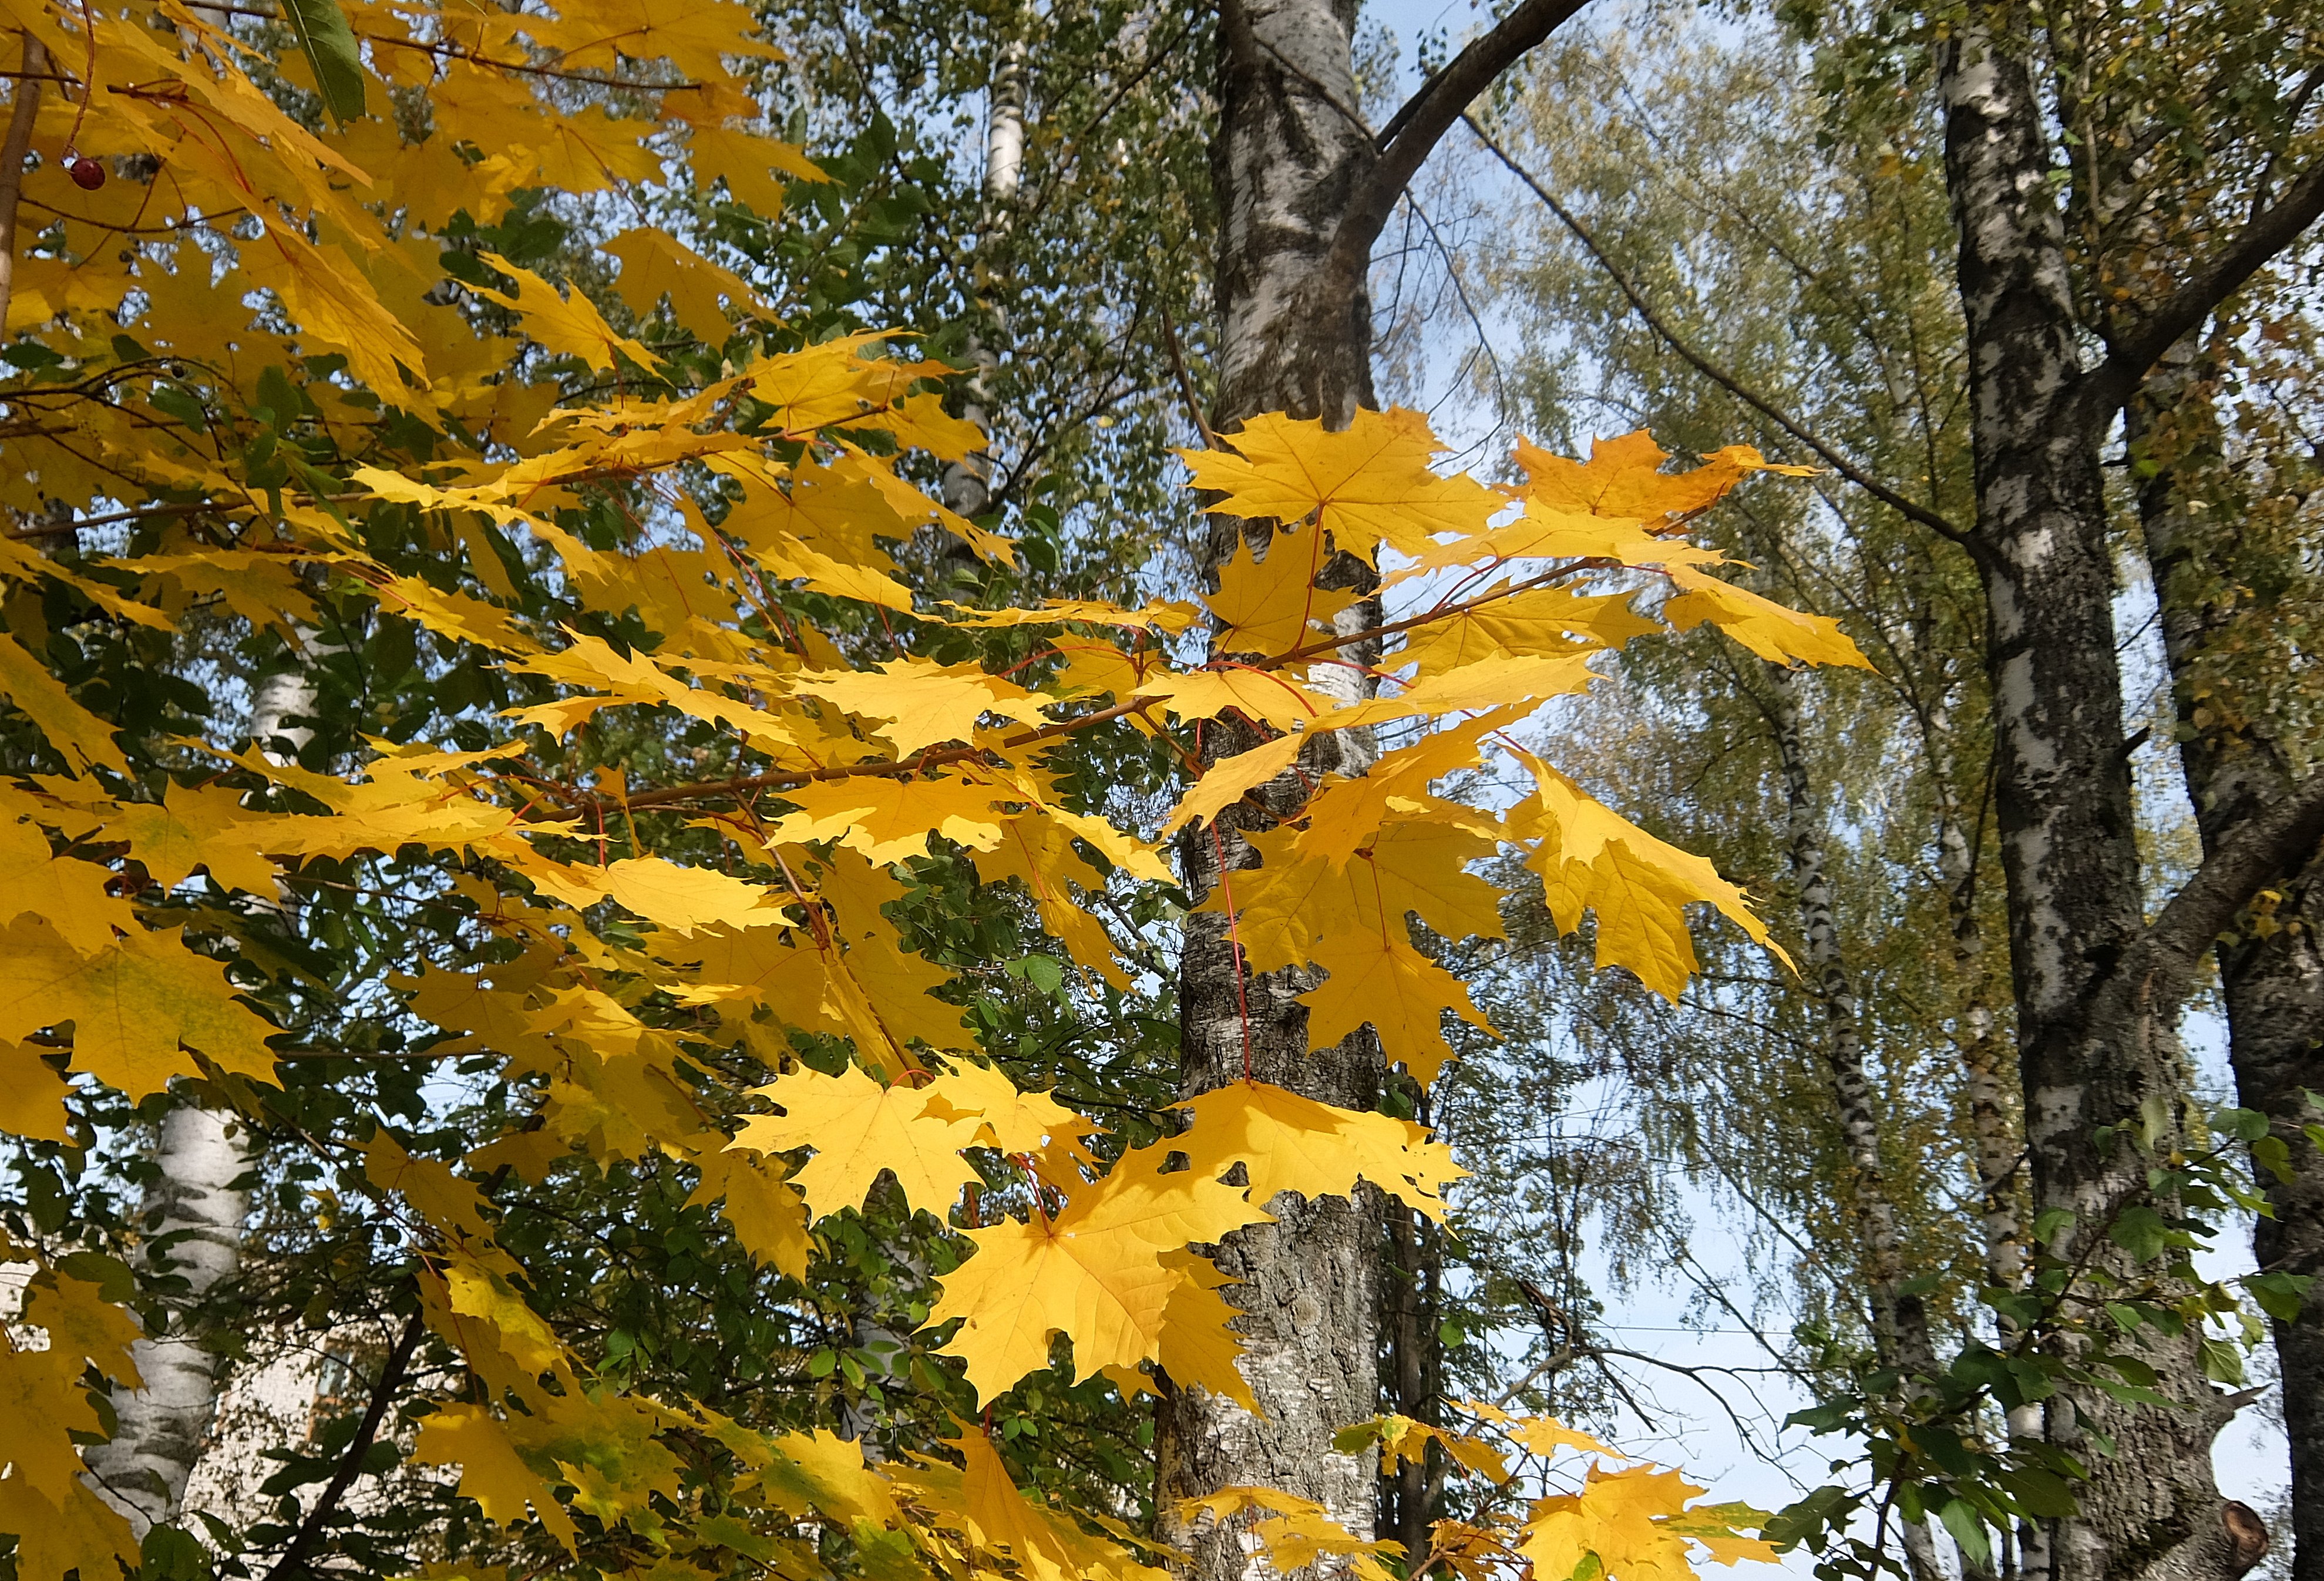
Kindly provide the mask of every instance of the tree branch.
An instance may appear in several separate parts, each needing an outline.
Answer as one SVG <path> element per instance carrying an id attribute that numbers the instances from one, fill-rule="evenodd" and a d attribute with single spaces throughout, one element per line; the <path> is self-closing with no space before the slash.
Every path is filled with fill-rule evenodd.
<path id="1" fill-rule="evenodd" d="M 1542 201 L 1608 275 L 1647 327 L 1683 360 L 1818 455 L 1840 476 L 1906 518 L 1960 544 L 1973 544 L 1972 537 L 1940 513 L 1912 500 L 1879 482 L 1806 427 L 1775 406 L 1771 401 L 1695 349 L 1653 309 L 1637 284 L 1611 258 L 1587 228 L 1533 175 L 1522 166 L 1474 119 L 1464 113 L 1460 118 L 1489 153 Z"/>
<path id="2" fill-rule="evenodd" d="M 28 32 L 23 34 L 23 74 L 15 86 L 5 141 L 0 141 L 0 322 L 4 322 L 13 297 L 18 208 L 24 172 L 23 166 L 30 151 L 48 61 L 43 46 Z"/>
<path id="3" fill-rule="evenodd" d="M 392 1345 L 362 1418 L 331 1479 L 268 1575 L 267 1581 L 287 1581 L 303 1571 L 305 1556 L 348 1486 L 361 1472 L 363 1463 L 408 1368 L 423 1330 L 423 1313 L 415 1310 Z"/>
<path id="4" fill-rule="evenodd" d="M 1521 0 L 1515 9 L 1429 79 L 1417 93 L 1394 115 L 1376 140 L 1379 157 L 1360 179 L 1342 214 L 1318 277 L 1316 300 L 1342 302 L 1360 287 L 1373 245 L 1408 184 L 1445 133 L 1506 69 L 1580 10 L 1586 0 Z"/>
<path id="5" fill-rule="evenodd" d="M 2304 862 L 2324 838 L 2324 770 L 2318 770 L 2287 789 L 2271 806 L 2225 837 L 2143 934 L 2145 970 L 2123 987 L 2149 994 L 2157 1007 L 2174 1007 L 2183 996 L 2203 957 L 2237 913 L 2273 876 Z"/>
<path id="6" fill-rule="evenodd" d="M 2237 237 L 2196 270 L 2166 301 L 2144 317 L 2133 333 L 2110 343 L 2105 361 L 2083 378 L 2080 394 L 2091 421 L 2104 422 L 2123 406 L 2147 372 L 2178 339 L 2200 325 L 2207 317 L 2270 261 L 2286 249 L 2324 212 L 2324 157 L 2319 159 L 2282 199 L 2253 217 Z"/>

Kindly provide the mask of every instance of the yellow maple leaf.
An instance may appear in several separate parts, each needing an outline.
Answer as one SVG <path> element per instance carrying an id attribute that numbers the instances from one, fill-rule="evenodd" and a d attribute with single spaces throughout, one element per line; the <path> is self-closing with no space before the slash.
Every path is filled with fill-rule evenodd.
<path id="1" fill-rule="evenodd" d="M 1188 1113 L 1192 1123 L 1172 1143 L 1186 1154 L 1194 1170 L 1216 1178 L 1242 1164 L 1250 1201 L 1265 1207 L 1279 1193 L 1351 1196 L 1360 1179 L 1443 1223 L 1443 1188 L 1466 1175 L 1443 1143 L 1431 1140 L 1425 1127 L 1390 1115 L 1342 1109 L 1266 1083 L 1243 1079 L 1174 1105 Z"/>
<path id="2" fill-rule="evenodd" d="M 1300 734 L 1286 734 L 1210 764 L 1184 795 L 1158 833 L 1165 839 L 1196 819 L 1214 818 L 1222 809 L 1241 800 L 1248 793 L 1274 781 L 1292 768 L 1306 739 Z"/>
<path id="3" fill-rule="evenodd" d="M 1260 866 L 1235 874 L 1231 889 L 1240 941 L 1254 969 L 1267 971 L 1306 962 L 1314 941 L 1334 930 L 1379 931 L 1416 912 L 1433 931 L 1452 939 L 1506 937 L 1499 905 L 1505 892 L 1466 869 L 1469 863 L 1489 856 L 1499 850 L 1498 826 L 1471 809 L 1431 802 L 1403 809 L 1346 862 L 1297 855 L 1296 831 L 1272 830 L 1250 837 L 1266 858 Z M 1228 888 L 1220 885 L 1197 910 L 1227 913 Z"/>
<path id="4" fill-rule="evenodd" d="M 1207 719 L 1231 710 L 1279 731 L 1292 729 L 1331 710 L 1332 700 L 1275 671 L 1237 665 L 1183 673 L 1153 672 L 1137 683 L 1137 695 L 1160 701 L 1173 717 L 1183 719 Z"/>
<path id="5" fill-rule="evenodd" d="M 690 1207 L 723 1202 L 722 1214 L 753 1260 L 800 1281 L 807 1277 L 810 1248 L 806 1206 L 798 1189 L 788 1181 L 788 1171 L 778 1158 L 714 1148 L 697 1154 L 694 1160 L 700 1171 L 700 1182 L 686 1202 Z"/>
<path id="6" fill-rule="evenodd" d="M 981 715 L 994 711 L 1029 724 L 1040 719 L 1041 700 L 1004 679 L 986 674 L 977 664 L 941 665 L 919 658 L 884 661 L 878 671 L 799 672 L 789 679 L 792 692 L 823 698 L 849 713 L 890 722 L 878 730 L 905 757 L 940 742 L 972 740 Z"/>
<path id="7" fill-rule="evenodd" d="M 1248 538 L 1240 542 L 1235 555 L 1220 570 L 1220 590 L 1204 598 L 1222 624 L 1212 646 L 1214 652 L 1275 655 L 1294 651 L 1307 641 L 1314 626 L 1329 631 L 1335 617 L 1356 600 L 1352 588 L 1318 588 L 1314 581 L 1326 558 L 1321 532 L 1287 529 L 1274 533 L 1263 560 L 1256 559 Z"/>
<path id="8" fill-rule="evenodd" d="M 769 837 L 777 842 L 805 843 L 834 838 L 879 864 L 925 853 L 932 834 L 976 849 L 990 849 L 1004 837 L 1000 818 L 991 810 L 1003 793 L 955 773 L 923 778 L 865 775 L 799 786 L 780 793 L 800 809 L 771 825 Z"/>
<path id="9" fill-rule="evenodd" d="M 1674 1003 L 1698 965 L 1683 908 L 1692 901 L 1710 902 L 1758 943 L 1789 963 L 1738 889 L 1720 876 L 1713 864 L 1660 840 L 1581 791 L 1572 781 L 1527 752 L 1516 754 L 1536 777 L 1536 792 L 1513 810 L 1508 821 L 1512 838 L 1538 841 L 1526 864 L 1543 877 L 1549 908 L 1561 930 L 1572 931 L 1586 910 L 1598 914 L 1597 963 L 1627 968 Z"/>
<path id="10" fill-rule="evenodd" d="M 51 1269 L 35 1276 L 28 1287 L 22 1311 L 22 1320 L 42 1327 L 47 1334 L 49 1350 L 63 1358 L 87 1360 L 106 1375 L 134 1389 L 144 1387 L 133 1355 L 133 1347 L 143 1334 L 137 1319 L 124 1308 L 106 1300 L 97 1283 Z"/>
<path id="11" fill-rule="evenodd" d="M 979 1124 L 973 1117 L 930 1114 L 926 1092 L 902 1085 L 884 1086 L 852 1065 L 835 1077 L 804 1066 L 754 1091 L 784 1108 L 783 1114 L 747 1116 L 731 1146 L 772 1152 L 810 1146 L 816 1154 L 793 1178 L 816 1219 L 849 1207 L 860 1207 L 881 1172 L 893 1173 L 909 1207 L 944 1219 L 965 1187 L 977 1178 L 959 1151 L 973 1144 Z"/>
<path id="12" fill-rule="evenodd" d="M 475 294 L 522 315 L 526 333 L 554 354 L 577 356 L 592 367 L 613 369 L 617 365 L 617 355 L 628 357 L 637 367 L 650 369 L 659 365 L 656 354 L 638 341 L 615 331 L 585 294 L 576 287 L 569 297 L 560 297 L 554 287 L 537 274 L 493 252 L 479 254 L 489 266 L 516 281 L 520 294 L 515 297 L 489 287 L 470 286 Z"/>
<path id="13" fill-rule="evenodd" d="M 105 1428 L 81 1382 L 84 1369 L 81 1358 L 65 1350 L 0 1349 L 0 1421 L 10 1426 L 6 1449 L 14 1466 L 8 1482 L 23 1481 L 51 1502 L 62 1502 L 76 1485 L 84 1467 L 69 1434 L 76 1431 L 102 1437 Z"/>
<path id="14" fill-rule="evenodd" d="M 124 1561 L 134 1571 L 140 1559 L 140 1543 L 128 1521 L 74 1476 L 54 1495 L 44 1493 L 23 1471 L 0 1482 L 0 1532 L 16 1533 L 14 1564 L 19 1581 L 60 1581 L 75 1571 L 83 1578 L 115 1575 Z M 65 1441 L 60 1427 L 56 1438 Z"/>
<path id="15" fill-rule="evenodd" d="M 1800 612 L 1687 567 L 1673 565 L 1665 572 L 1683 592 L 1665 603 L 1662 614 L 1673 627 L 1684 632 L 1704 623 L 1714 624 L 1758 657 L 1780 664 L 1798 662 L 1872 669 L 1869 662 L 1832 618 Z"/>
<path id="16" fill-rule="evenodd" d="M 577 1530 L 543 1478 L 524 1463 L 503 1422 L 484 1407 L 465 1403 L 440 1403 L 433 1413 L 422 1419 L 412 1457 L 418 1464 L 461 1466 L 459 1493 L 476 1501 L 488 1519 L 506 1527 L 524 1519 L 528 1506 L 544 1527 L 570 1552 L 575 1551 Z"/>
<path id="17" fill-rule="evenodd" d="M 1570 1576 L 1588 1558 L 1595 1558 L 1602 1572 L 1615 1581 L 1688 1581 L 1692 1575 L 1685 1521 L 1686 1502 L 1704 1493 L 1674 1471 L 1642 1465 L 1609 1471 L 1593 1465 L 1582 1492 L 1534 1502 L 1517 1550 L 1542 1576 Z M 1748 1549 L 1753 1539 L 1734 1538 L 1722 1522 L 1717 1530 L 1730 1540 L 1726 1561 L 1763 1556 Z"/>
<path id="18" fill-rule="evenodd" d="M 62 683 L 8 633 L 0 633 L 0 696 L 29 717 L 59 754 L 69 774 L 78 774 L 91 763 L 126 775 L 128 763 L 113 738 L 114 726 L 96 717 L 72 698 Z"/>
<path id="19" fill-rule="evenodd" d="M 1617 646 L 1657 629 L 1655 623 L 1630 610 L 1628 594 L 1579 596 L 1561 587 L 1540 587 L 1430 623 L 1407 633 L 1404 645 L 1386 661 L 1397 670 L 1413 666 L 1421 678 L 1439 675 L 1503 654 L 1557 656 L 1585 648 Z"/>
<path id="20" fill-rule="evenodd" d="M 973 1117 L 978 1123 L 974 1142 L 1014 1155 L 1039 1152 L 1052 1138 L 1081 1137 L 1102 1133 L 1105 1127 L 1056 1101 L 1047 1093 L 1021 1093 L 1002 1070 L 961 1058 L 920 1089 L 926 1096 L 927 1114 L 942 1118 Z"/>
<path id="21" fill-rule="evenodd" d="M 1599 515 L 1652 521 L 1702 510 L 1717 501 L 1749 471 L 1768 470 L 1789 476 L 1814 476 L 1815 468 L 1768 463 L 1754 447 L 1730 446 L 1711 453 L 1701 467 L 1675 475 L 1659 470 L 1668 457 L 1643 429 L 1620 437 L 1594 440 L 1589 463 L 1581 463 L 1547 453 L 1521 437 L 1517 443 L 1517 459 L 1527 475 L 1527 497 L 1551 508 Z"/>
<path id="22" fill-rule="evenodd" d="M 271 1080 L 275 1058 L 263 1040 L 277 1030 L 241 1003 L 219 965 L 185 948 L 174 929 L 134 931 L 86 957 L 41 919 L 20 919 L 0 933 L 0 1038 L 19 1040 L 42 1028 L 73 1023 L 73 1068 L 92 1074 L 136 1101 L 166 1087 L 172 1076 L 195 1074 L 198 1067 L 181 1047 L 198 1050 L 221 1069 L 262 1081 Z"/>
<path id="23" fill-rule="evenodd" d="M 1462 980 L 1425 957 L 1406 940 L 1369 933 L 1345 933 L 1327 937 L 1311 948 L 1311 958 L 1332 974 L 1323 985 L 1299 998 L 1310 1007 L 1308 1039 L 1311 1049 L 1329 1049 L 1368 1022 L 1374 1028 L 1390 1062 L 1403 1062 L 1416 1080 L 1428 1085 L 1453 1054 L 1442 1031 L 1442 1013 L 1448 1009 L 1490 1035 L 1499 1036 L 1471 1001 Z"/>
<path id="24" fill-rule="evenodd" d="M 67 1080 L 45 1061 L 46 1049 L 0 1039 L 0 1133 L 23 1138 L 71 1144 L 74 1140 L 67 1100 L 71 1089 Z"/>
<path id="25" fill-rule="evenodd" d="M 1443 448 L 1421 414 L 1399 408 L 1385 411 L 1358 411 L 1346 430 L 1330 431 L 1322 423 L 1271 414 L 1253 418 L 1227 439 L 1234 448 L 1182 451 L 1197 485 L 1226 495 L 1213 509 L 1240 515 L 1296 522 L 1314 512 L 1337 547 L 1370 560 L 1376 542 L 1384 541 L 1405 553 L 1417 553 L 1439 532 L 1475 532 L 1503 503 L 1466 474 L 1447 479 L 1433 472 L 1429 463 Z"/>
<path id="26" fill-rule="evenodd" d="M 335 244 L 313 245 L 293 227 L 270 217 L 263 240 L 242 246 L 242 264 L 254 283 L 273 290 L 301 334 L 346 356 L 350 369 L 385 402 L 429 413 L 434 410 L 422 350 L 407 328 L 382 306 L 374 289 L 348 254 Z"/>
<path id="27" fill-rule="evenodd" d="M 660 927 L 687 935 L 715 926 L 747 929 L 782 924 L 788 920 L 780 903 L 788 895 L 706 867 L 680 866 L 658 856 L 622 858 L 603 871 L 605 892 L 624 907 Z"/>
<path id="28" fill-rule="evenodd" d="M 36 823 L 0 818 L 0 924 L 28 914 L 46 920 L 72 948 L 84 955 L 95 955 L 111 946 L 116 929 L 125 933 L 137 927 L 129 903 L 106 891 L 111 871 L 100 865 L 69 857 L 51 857 L 49 841 Z"/>
<path id="29" fill-rule="evenodd" d="M 216 784 L 191 788 L 171 783 L 161 804 L 123 803 L 106 817 L 107 827 L 129 842 L 132 853 L 156 883 L 173 888 L 198 867 L 207 868 L 223 889 L 237 889 L 273 900 L 278 871 L 256 848 L 266 821 L 242 807 L 242 793 Z"/>
<path id="30" fill-rule="evenodd" d="M 962 1327 L 939 1349 L 967 1360 L 967 1380 L 981 1399 L 989 1400 L 1048 1363 L 1051 1340 L 1061 1334 L 1073 1340 L 1075 1368 L 1089 1373 L 1111 1366 L 1133 1369 L 1157 1357 L 1167 1306 L 1185 1272 L 1164 1263 L 1163 1255 L 1269 1217 L 1240 1192 L 1192 1170 L 1161 1174 L 1170 1144 L 1163 1142 L 1125 1154 L 1103 1179 L 1075 1193 L 1061 1213 L 968 1230 L 977 1253 L 939 1281 L 943 1296 L 927 1321 L 931 1329 L 961 1318 Z"/>

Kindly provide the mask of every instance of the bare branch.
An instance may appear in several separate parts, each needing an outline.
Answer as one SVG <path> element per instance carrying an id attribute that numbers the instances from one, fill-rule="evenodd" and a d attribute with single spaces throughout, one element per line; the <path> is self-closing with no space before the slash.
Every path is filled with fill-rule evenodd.
<path id="1" fill-rule="evenodd" d="M 2195 270 L 2169 299 L 2141 319 L 2135 331 L 2110 343 L 2106 360 L 2083 378 L 2080 393 L 2088 418 L 2103 423 L 2123 406 L 2147 372 L 2179 338 L 2192 330 L 2251 277 L 2288 247 L 2324 212 L 2324 159 L 2320 159 L 2276 203 L 2254 217 L 2236 239 Z"/>
<path id="2" fill-rule="evenodd" d="M 2144 932 L 2139 954 L 2144 971 L 2117 974 L 2108 990 L 2146 994 L 2153 1009 L 2165 1012 L 2182 1001 L 2202 957 L 2239 911 L 2273 876 L 2303 864 L 2324 839 L 2324 769 L 2293 784 L 2270 806 L 2222 839 Z"/>
<path id="3" fill-rule="evenodd" d="M 1625 270 L 1616 264 L 1591 233 L 1534 175 L 1520 165 L 1474 118 L 1464 114 L 1460 117 L 1482 145 L 1543 202 L 1606 273 L 1648 328 L 1684 361 L 1813 451 L 1840 476 L 1906 518 L 1960 544 L 1974 543 L 1970 535 L 1935 511 L 1913 501 L 1883 484 L 1766 397 L 1698 351 L 1656 312 Z"/>
<path id="4" fill-rule="evenodd" d="M 1580 10 L 1587 0 L 1521 0 L 1515 9 L 1438 71 L 1392 117 L 1375 141 L 1379 155 L 1360 180 L 1343 212 L 1318 277 L 1317 301 L 1342 301 L 1360 285 L 1375 242 L 1409 183 L 1446 132 L 1506 69 Z"/>

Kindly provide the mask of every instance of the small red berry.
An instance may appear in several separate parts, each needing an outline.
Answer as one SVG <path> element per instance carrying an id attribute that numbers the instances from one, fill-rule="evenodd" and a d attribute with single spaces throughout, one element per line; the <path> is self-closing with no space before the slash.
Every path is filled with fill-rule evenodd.
<path id="1" fill-rule="evenodd" d="M 94 190 L 103 186 L 106 180 L 106 171 L 100 162 L 90 157 L 81 156 L 69 161 L 67 168 L 71 179 L 77 186 L 87 190 Z"/>

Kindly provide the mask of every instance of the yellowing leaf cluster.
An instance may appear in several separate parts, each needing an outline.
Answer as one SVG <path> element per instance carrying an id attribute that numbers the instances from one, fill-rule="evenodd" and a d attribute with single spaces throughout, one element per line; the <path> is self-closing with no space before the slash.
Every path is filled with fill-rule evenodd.
<path id="1" fill-rule="evenodd" d="M 1738 448 L 1678 474 L 1641 434 L 1575 464 L 1520 448 L 1526 484 L 1505 491 L 1433 468 L 1439 445 L 1416 413 L 1362 411 L 1345 431 L 1268 416 L 1188 460 L 1194 485 L 1254 525 L 1201 602 L 965 608 L 913 589 L 889 546 L 942 531 L 999 566 L 1014 550 L 910 481 L 983 442 L 940 405 L 942 369 L 873 335 L 788 339 L 737 258 L 651 228 L 608 239 L 603 299 L 464 236 L 503 217 L 517 192 L 724 195 L 770 219 L 811 163 L 754 131 L 744 63 L 769 51 L 745 7 L 698 0 L 564 0 L 517 13 L 381 0 L 347 8 L 374 82 L 372 116 L 310 125 L 261 91 L 258 46 L 176 0 L 0 6 L 78 85 L 41 110 L 14 282 L 5 502 L 28 530 L 0 543 L 0 694 L 23 768 L 0 781 L 0 1128 L 86 1147 L 93 1087 L 141 1100 L 179 1086 L 260 1122 L 286 1045 L 265 990 L 296 967 L 254 944 L 249 918 L 369 857 L 443 858 L 441 905 L 494 948 L 480 966 L 416 962 L 393 982 L 437 1059 L 462 1059 L 509 1085 L 519 1112 L 461 1159 L 415 1156 L 372 1118 L 309 1139 L 409 1233 L 418 1314 L 465 1374 L 421 1420 L 416 1450 L 500 1525 L 531 1523 L 577 1558 L 594 1530 L 781 1561 L 825 1529 L 851 1532 L 899 1577 L 1005 1567 L 1030 1577 L 1154 1576 L 1125 1544 L 1015 1490 L 977 1432 L 910 1465 L 875 1469 L 830 1435 L 765 1435 L 691 1401 L 627 1393 L 592 1372 L 498 1229 L 499 1182 L 545 1179 L 571 1160 L 671 1160 L 759 1262 L 805 1278 L 832 1226 L 885 1190 L 959 1237 L 926 1341 L 987 1401 L 1053 1365 L 1148 1390 L 1154 1372 L 1248 1403 L 1231 1288 L 1197 1249 L 1265 1220 L 1279 1199 L 1376 1188 L 1441 1219 L 1462 1170 L 1424 1128 L 1245 1080 L 1188 1099 L 1164 1140 L 1130 1150 L 1055 1094 L 1021 1090 L 963 1021 L 964 985 L 898 929 L 899 864 L 946 853 L 1016 893 L 1090 983 L 1124 988 L 1149 967 L 1094 897 L 1170 878 L 1162 840 L 1234 816 L 1260 858 L 1207 896 L 1252 970 L 1309 967 L 1308 1036 L 1323 1048 L 1366 1025 L 1423 1082 L 1489 1026 L 1426 941 L 1499 937 L 1502 893 L 1474 865 L 1518 852 L 1563 927 L 1595 914 L 1600 959 L 1674 997 L 1694 967 L 1686 909 L 1705 904 L 1764 939 L 1741 892 L 1600 803 L 1518 742 L 1537 713 L 1591 684 L 1593 655 L 1652 633 L 1710 624 L 1778 661 L 1861 663 L 1844 634 L 1728 582 L 1685 527 L 1763 460 Z M 311 662 L 325 604 L 530 689 L 530 703 L 477 713 L 487 739 L 384 741 L 330 763 L 239 737 L 175 738 L 71 672 L 51 606 L 126 629 L 270 634 Z M 82 1370 L 130 1381 L 126 1311 L 28 1251 L 39 1348 L 0 1351 L 0 1519 L 25 1581 L 137 1562 L 125 1526 L 80 1483 L 73 1435 L 101 1436 Z M 1609 1472 L 1502 1546 L 1553 1570 L 1582 1553 L 1643 1581 L 1689 1536 L 1677 1484 Z M 1105 732 L 1167 742 L 1195 772 L 1161 827 L 1117 825 L 1055 760 Z M 567 777 L 553 748 L 615 709 L 717 744 L 727 771 L 696 781 Z M 1310 1510 L 1258 1496 L 1279 1565 L 1378 1554 Z M 1035 657 L 1006 670 L 927 651 L 990 633 L 1038 634 Z M 1386 572 L 1381 605 L 1315 586 L 1333 550 Z M 116 176 L 88 192 L 54 159 L 69 128 Z M 680 1473 L 714 1444 L 737 1468 L 716 1497 Z M 1532 785 L 1524 799 L 1457 792 L 1505 763 Z M 1327 683 L 1379 643 L 1378 696 Z M 66 557 L 40 547 L 76 523 L 117 531 Z M 767 1073 L 737 1091 L 706 1049 Z"/>

